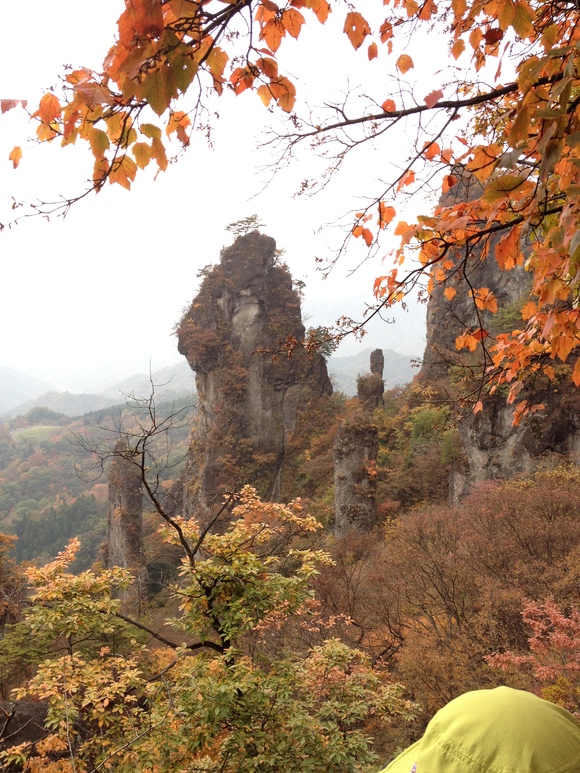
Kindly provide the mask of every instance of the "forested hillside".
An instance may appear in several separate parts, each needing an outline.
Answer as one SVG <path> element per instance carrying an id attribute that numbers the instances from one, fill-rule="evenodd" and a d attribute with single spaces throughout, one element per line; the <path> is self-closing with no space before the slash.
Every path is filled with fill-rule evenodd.
<path id="1" fill-rule="evenodd" d="M 379 524 L 373 531 L 334 538 L 334 444 L 340 424 L 361 421 L 361 398 L 347 399 L 342 395 L 312 399 L 300 409 L 281 491 L 289 506 L 263 502 L 247 487 L 228 499 L 214 530 L 196 519 L 176 519 L 166 496 L 184 464 L 167 473 L 145 506 L 143 526 L 149 599 L 137 609 L 131 599 L 131 571 L 102 563 L 104 554 L 96 549 L 106 535 L 107 509 L 106 478 L 78 479 L 73 465 L 91 470 L 91 456 L 65 440 L 66 433 L 91 431 L 93 451 L 114 446 L 120 427 L 123 438 L 146 438 L 150 425 L 145 414 L 123 407 L 74 421 L 40 410 L 4 428 L 2 482 L 3 530 L 19 536 L 13 558 L 37 558 L 32 565 L 11 563 L 5 543 L 3 588 L 11 590 L 11 603 L 4 605 L 4 632 L 0 653 L 1 692 L 45 706 L 53 729 L 48 739 L 2 752 L 11 769 L 45 768 L 68 756 L 66 715 L 75 717 L 75 763 L 89 767 L 113 753 L 118 771 L 137 764 L 173 770 L 184 753 L 206 766 L 230 760 L 242 770 L 262 758 L 275 768 L 293 765 L 299 748 L 316 770 L 339 770 L 354 758 L 362 771 L 372 771 L 396 749 L 415 739 L 434 710 L 465 690 L 505 683 L 539 692 L 578 712 L 577 638 L 579 634 L 577 564 L 580 547 L 580 479 L 577 467 L 546 468 L 527 479 L 481 485 L 457 508 L 447 506 L 449 473 L 461 459 L 460 437 L 440 393 L 418 382 L 387 394 L 371 415 L 380 442 L 375 464 L 364 473 L 375 479 Z M 187 428 L 174 431 L 173 461 L 187 452 Z M 13 727 L 25 720 L 28 704 L 18 702 Z M 162 446 L 154 432 L 150 465 Z M 66 662 L 68 686 L 64 692 L 60 673 Z M 28 610 L 21 606 L 29 592 L 35 601 Z M 159 406 L 158 419 L 171 415 L 168 407 Z M 81 536 L 55 558 L 70 537 Z M 72 654 L 58 655 L 64 641 Z"/>
<path id="2" fill-rule="evenodd" d="M 133 425 L 138 414 L 138 405 L 118 405 L 73 419 L 45 408 L 36 408 L 0 426 L 0 531 L 17 536 L 13 553 L 17 561 L 44 561 L 54 558 L 72 537 L 81 537 L 82 545 L 75 566 L 75 571 L 85 570 L 97 559 L 101 545 L 106 536 L 107 492 L 106 468 L 102 470 L 86 447 L 103 442 L 116 435 L 119 428 Z M 187 429 L 171 431 L 173 473 L 178 474 L 186 452 Z M 193 396 L 177 402 L 161 403 L 156 407 L 162 416 L 189 407 L 194 408 Z"/>

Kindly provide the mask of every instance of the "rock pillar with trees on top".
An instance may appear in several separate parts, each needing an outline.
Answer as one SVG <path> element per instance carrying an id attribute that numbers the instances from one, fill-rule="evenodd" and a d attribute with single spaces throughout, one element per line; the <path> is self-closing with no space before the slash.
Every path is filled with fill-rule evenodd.
<path id="1" fill-rule="evenodd" d="M 359 407 L 351 417 L 342 422 L 338 430 L 334 444 L 335 492 L 335 535 L 339 538 L 353 531 L 364 532 L 370 531 L 377 523 L 376 482 L 377 471 L 376 462 L 379 447 L 377 426 L 372 422 L 372 411 L 382 403 L 384 388 L 383 374 L 384 358 L 382 350 L 378 349 L 371 353 L 371 374 L 359 377 L 357 384 Z"/>
<path id="2" fill-rule="evenodd" d="M 205 518 L 221 502 L 225 493 L 247 483 L 256 487 L 262 497 L 276 501 L 280 496 L 280 482 L 290 435 L 294 431 L 297 414 L 309 395 L 331 395 L 332 389 L 324 359 L 319 353 L 310 359 L 299 344 L 306 336 L 301 317 L 300 296 L 272 238 L 254 230 L 240 235 L 232 245 L 222 250 L 219 263 L 204 270 L 200 289 L 178 327 L 179 349 L 195 372 L 199 398 L 198 411 L 192 434 L 185 490 L 185 511 Z"/>

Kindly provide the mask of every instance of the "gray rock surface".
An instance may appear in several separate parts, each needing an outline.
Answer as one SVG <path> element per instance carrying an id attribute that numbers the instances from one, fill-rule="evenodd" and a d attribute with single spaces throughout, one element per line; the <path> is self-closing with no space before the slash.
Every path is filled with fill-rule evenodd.
<path id="1" fill-rule="evenodd" d="M 304 337 L 299 294 L 294 290 L 288 269 L 277 260 L 275 240 L 256 231 L 237 237 L 231 246 L 223 250 L 219 264 L 206 271 L 198 293 L 181 321 L 178 330 L 179 349 L 195 372 L 199 403 L 192 434 L 185 495 L 185 511 L 202 516 L 207 515 L 219 505 L 225 493 L 244 483 L 255 485 L 261 495 L 273 500 L 279 497 L 279 483 L 289 436 L 294 428 L 297 412 L 309 391 L 316 394 L 332 394 L 332 388 L 322 356 L 309 359 L 301 348 L 290 351 L 286 345 Z"/>

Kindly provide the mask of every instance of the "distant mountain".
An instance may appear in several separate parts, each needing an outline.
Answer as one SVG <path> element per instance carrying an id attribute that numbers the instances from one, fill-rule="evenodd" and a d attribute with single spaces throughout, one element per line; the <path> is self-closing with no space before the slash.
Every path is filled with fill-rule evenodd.
<path id="1" fill-rule="evenodd" d="M 328 371 L 333 381 L 336 391 L 340 391 L 350 396 L 356 395 L 357 389 L 356 383 L 358 375 L 363 375 L 370 372 L 370 356 L 372 349 L 370 347 L 358 353 L 350 356 L 331 356 L 327 362 Z M 418 368 L 412 365 L 418 358 L 406 356 L 389 349 L 383 349 L 383 353 L 385 362 L 383 375 L 386 389 L 390 389 L 410 382 L 418 372 Z"/>
<path id="2" fill-rule="evenodd" d="M 4 413 L 3 418 L 13 418 L 19 415 L 23 415 L 33 408 L 43 407 L 70 417 L 81 416 L 86 413 L 109 407 L 120 401 L 100 395 L 91 394 L 49 391 L 34 399 L 21 404 Z"/>
<path id="3" fill-rule="evenodd" d="M 158 403 L 182 399 L 195 392 L 195 376 L 185 361 L 153 372 L 151 376 L 143 374 L 136 374 L 107 387 L 100 394 L 63 392 L 58 391 L 44 382 L 28 377 L 40 386 L 34 391 L 27 394 L 13 390 L 15 397 L 5 408 L 0 408 L 0 416 L 7 419 L 25 414 L 33 408 L 44 407 L 70 417 L 75 417 L 123 403 L 129 396 L 148 397 L 151 392 L 151 382 L 155 388 L 155 396 Z M 22 394 L 22 398 L 16 402 L 17 394 Z"/>
<path id="4" fill-rule="evenodd" d="M 195 375 L 185 360 L 181 362 L 158 370 L 149 375 L 140 373 L 131 376 L 119 382 L 114 383 L 102 390 L 102 394 L 113 399 L 117 402 L 123 402 L 127 396 L 148 397 L 151 392 L 151 385 L 154 385 L 156 398 L 164 402 L 183 397 L 196 392 Z"/>
<path id="5" fill-rule="evenodd" d="M 0 414 L 25 402 L 31 400 L 48 391 L 55 389 L 54 385 L 34 377 L 22 371 L 3 366 L 0 366 Z"/>

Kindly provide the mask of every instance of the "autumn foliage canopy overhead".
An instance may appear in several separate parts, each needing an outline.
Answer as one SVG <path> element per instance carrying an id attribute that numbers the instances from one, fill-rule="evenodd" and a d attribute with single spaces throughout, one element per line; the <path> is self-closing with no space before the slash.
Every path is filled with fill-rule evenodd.
<path id="1" fill-rule="evenodd" d="M 492 336 L 482 323 L 457 338 L 457 348 L 480 353 L 490 389 L 507 382 L 510 402 L 518 401 L 516 420 L 529 410 L 521 392 L 526 377 L 536 372 L 554 380 L 556 368 L 568 363 L 575 386 L 580 386 L 579 334 L 580 226 L 579 13 L 575 2 L 531 2 L 527 0 L 392 0 L 347 4 L 317 0 L 292 0 L 282 5 L 269 0 L 126 0 L 115 40 L 99 73 L 84 69 L 67 71 L 63 98 L 47 92 L 33 113 L 39 141 L 87 142 L 94 157 L 92 189 L 99 191 L 107 180 L 129 189 L 139 170 L 153 163 L 162 171 L 168 165 L 168 137 L 187 147 L 193 129 L 201 125 L 208 93 L 255 91 L 266 107 L 278 107 L 289 115 L 288 134 L 282 138 L 290 152 L 302 140 L 316 148 L 338 142 L 337 163 L 366 140 L 378 140 L 400 121 L 414 121 L 409 160 L 352 224 L 349 234 L 371 249 L 386 228 L 401 239 L 391 267 L 375 283 L 376 304 L 384 308 L 401 300 L 423 278 L 430 289 L 442 284 L 448 301 L 459 291 L 469 292 L 478 311 L 495 313 L 498 302 L 490 288 L 457 284 L 471 260 L 496 260 L 505 271 L 525 265 L 531 283 L 521 308 L 521 323 L 515 331 Z M 289 39 L 302 43 L 305 25 L 327 25 L 331 13 L 342 21 L 338 27 L 364 63 L 382 56 L 394 78 L 384 94 L 365 97 L 354 114 L 331 105 L 320 123 L 301 117 L 300 93 L 277 59 Z M 443 193 L 453 189 L 466 169 L 482 186 L 473 200 L 442 204 L 413 223 L 402 222 L 396 213 L 401 195 L 435 179 Z M 413 94 L 403 86 L 414 69 L 412 41 L 421 28 L 437 31 L 430 54 L 441 67 L 452 62 L 454 76 L 427 94 Z M 329 46 L 320 52 L 321 68 L 311 76 L 324 82 L 325 59 L 333 55 Z M 16 168 L 21 158 L 20 148 L 14 148 L 9 159 Z M 420 261 L 402 269 L 404 259 L 416 252 Z M 2 112 L 18 105 L 18 100 L 3 100 Z M 407 53 L 400 53 L 402 42 L 408 41 Z"/>

